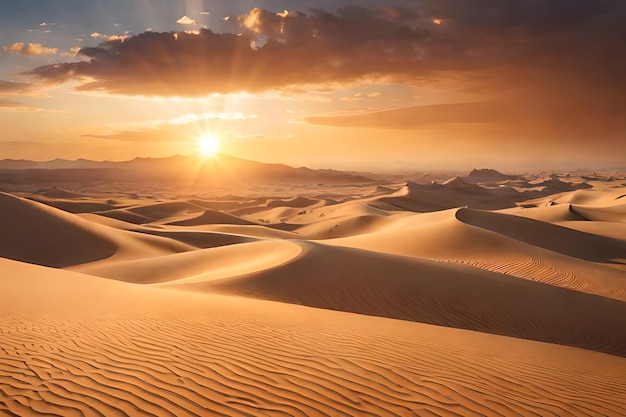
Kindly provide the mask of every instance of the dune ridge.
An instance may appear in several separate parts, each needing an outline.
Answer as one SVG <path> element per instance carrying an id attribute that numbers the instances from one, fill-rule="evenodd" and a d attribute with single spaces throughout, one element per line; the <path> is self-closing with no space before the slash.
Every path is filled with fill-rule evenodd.
<path id="1" fill-rule="evenodd" d="M 216 281 L 210 272 L 167 282 L 159 285 L 196 291 L 220 292 L 343 311 L 446 326 L 588 348 L 622 356 L 626 355 L 626 337 L 622 333 L 622 326 L 617 317 L 626 317 L 626 303 L 491 272 L 390 255 L 377 254 L 351 248 L 329 247 L 317 244 L 300 242 L 304 253 L 276 267 Z M 392 276 L 384 274 L 391 268 L 395 269 Z"/>

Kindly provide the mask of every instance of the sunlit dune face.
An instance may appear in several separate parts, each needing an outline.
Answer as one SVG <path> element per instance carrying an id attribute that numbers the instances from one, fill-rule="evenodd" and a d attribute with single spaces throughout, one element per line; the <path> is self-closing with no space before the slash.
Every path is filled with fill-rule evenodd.
<path id="1" fill-rule="evenodd" d="M 198 152 L 201 157 L 206 159 L 210 159 L 216 156 L 220 148 L 220 144 L 218 138 L 212 135 L 206 135 L 198 140 Z"/>

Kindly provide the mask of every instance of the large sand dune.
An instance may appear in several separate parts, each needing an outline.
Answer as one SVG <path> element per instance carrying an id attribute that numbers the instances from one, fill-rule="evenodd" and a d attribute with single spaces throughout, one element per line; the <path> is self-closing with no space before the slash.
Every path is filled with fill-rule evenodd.
<path id="1" fill-rule="evenodd" d="M 2 235 L 0 242 L 0 256 L 7 258 L 49 266 L 64 267 L 103 259 L 115 256 L 125 258 L 148 257 L 191 250 L 190 246 L 176 241 L 147 235 L 118 230 L 88 221 L 75 215 L 67 213 L 40 203 L 19 198 L 0 192 L 0 228 Z"/>
<path id="2" fill-rule="evenodd" d="M 0 305 L 2 336 L 0 355 L 0 410 L 11 415 L 53 414 L 62 415 L 377 415 L 507 415 L 537 413 L 544 415 L 621 415 L 626 409 L 626 391 L 623 381 L 626 364 L 623 358 L 584 350 L 405 321 L 384 319 L 264 301 L 164 290 L 101 279 L 9 261 L 0 261 L 3 273 L 0 288 L 9 302 Z"/>
<path id="3" fill-rule="evenodd" d="M 388 183 L 382 185 L 308 186 L 299 189 L 255 188 L 232 195 L 188 194 L 146 188 L 72 189 L 72 184 L 0 197 L 0 415 L 227 415 L 372 415 L 549 415 L 626 416 L 626 230 L 624 226 L 624 186 L 618 181 L 597 179 L 588 186 L 581 178 L 528 181 L 482 169 L 464 177 L 434 184 Z"/>

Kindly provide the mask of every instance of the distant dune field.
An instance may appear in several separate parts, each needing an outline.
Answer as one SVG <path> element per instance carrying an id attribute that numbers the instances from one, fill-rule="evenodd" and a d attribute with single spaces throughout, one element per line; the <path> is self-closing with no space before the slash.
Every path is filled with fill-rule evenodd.
<path id="1" fill-rule="evenodd" d="M 460 416 L 473 415 L 618 416 L 626 413 L 626 179 L 540 178 L 534 181 L 489 170 L 475 170 L 467 176 L 428 183 L 409 181 L 323 185 L 311 181 L 301 187 L 242 188 L 240 193 L 183 193 L 116 184 L 110 191 L 69 184 L 32 190 L 25 186 L 0 196 L 0 416 L 53 415 L 74 416 L 197 415 L 322 416 Z"/>

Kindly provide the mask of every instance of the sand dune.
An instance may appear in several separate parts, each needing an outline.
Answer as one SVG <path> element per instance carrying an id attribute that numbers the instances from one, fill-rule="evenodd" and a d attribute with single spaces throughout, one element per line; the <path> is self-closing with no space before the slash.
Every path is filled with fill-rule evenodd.
<path id="1" fill-rule="evenodd" d="M 586 207 L 605 207 L 623 204 L 624 190 L 621 186 L 616 189 L 608 188 L 606 186 L 598 189 L 586 190 L 578 190 L 571 192 L 564 192 L 534 199 L 524 202 L 524 204 L 538 206 L 542 206 L 554 204 L 563 204 L 582 205 Z"/>
<path id="2" fill-rule="evenodd" d="M 197 276 L 201 276 L 203 281 L 227 278 L 262 271 L 276 266 L 286 262 L 300 254 L 301 250 L 300 246 L 287 241 L 256 241 L 258 242 L 244 243 L 164 256 L 154 259 L 136 260 L 116 263 L 110 262 L 106 264 L 85 265 L 73 268 L 74 270 L 93 275 L 129 282 L 145 284 L 174 281 L 180 279 L 193 280 Z"/>
<path id="3" fill-rule="evenodd" d="M 37 194 L 48 198 L 57 199 L 68 199 L 85 198 L 86 196 L 85 194 L 61 188 L 51 188 L 53 189 L 39 191 Z"/>
<path id="4" fill-rule="evenodd" d="M 115 206 L 111 204 L 94 199 L 78 200 L 73 199 L 47 198 L 43 198 L 34 196 L 36 197 L 29 197 L 30 199 L 41 202 L 47 205 L 72 213 L 90 213 L 100 211 L 106 211 L 115 210 Z"/>
<path id="5" fill-rule="evenodd" d="M 586 220 L 595 221 L 617 222 L 626 223 L 626 204 L 621 204 L 608 207 L 588 207 L 575 205 L 571 205 L 571 210 L 573 212 Z"/>
<path id="6" fill-rule="evenodd" d="M 99 234 L 90 223 L 72 215 L 46 206 L 42 204 L 0 193 L 0 228 L 2 235 L 0 242 L 0 256 L 7 258 L 45 265 L 61 267 L 105 258 L 113 255 L 119 249 L 112 241 Z"/>
<path id="7" fill-rule="evenodd" d="M 624 265 L 622 263 L 599 265 L 584 259 L 594 256 L 607 262 L 619 262 L 624 253 L 619 250 L 624 245 L 623 241 L 579 232 L 562 227 L 556 231 L 566 238 L 575 240 L 563 241 L 555 240 L 550 234 L 556 226 L 541 222 L 533 224 L 537 246 L 516 238 L 525 238 L 524 230 L 519 230 L 527 224 L 511 215 L 511 219 L 497 217 L 494 222 L 486 224 L 487 228 L 478 227 L 458 220 L 457 213 L 468 209 L 462 209 L 406 216 L 400 217 L 373 232 L 348 237 L 329 240 L 329 244 L 358 248 L 392 254 L 430 259 L 466 265 L 567 288 L 626 301 L 626 284 L 622 271 L 608 267 Z M 588 254 L 584 253 L 584 248 L 599 242 L 605 246 L 595 247 Z M 583 260 L 566 255 L 576 255 L 580 249 Z M 611 253 L 618 257 L 608 261 L 606 255 Z M 461 214 L 461 218 L 470 217 L 474 211 L 468 211 L 470 216 Z M 567 253 L 563 254 L 548 249 L 559 249 Z"/>
<path id="8" fill-rule="evenodd" d="M 540 207 L 519 207 L 500 210 L 499 212 L 507 214 L 511 214 L 545 222 L 552 223 L 575 221 L 585 220 L 580 216 L 573 212 L 570 204 L 553 204 L 551 205 L 547 205 Z"/>
<path id="9" fill-rule="evenodd" d="M 602 415 L 626 415 L 626 332 L 626 222 L 624 218 L 624 188 L 618 180 L 595 178 L 591 189 L 581 189 L 584 178 L 555 176 L 528 191 L 529 181 L 481 169 L 468 179 L 455 177 L 442 183 L 393 183 L 334 186 L 271 187 L 259 186 L 234 190 L 200 189 L 193 192 L 117 184 L 115 189 L 73 193 L 71 184 L 25 196 L 47 204 L 0 193 L 0 415 L 373 415 Z M 563 188 L 558 194 L 546 195 L 550 188 Z"/>
<path id="10" fill-rule="evenodd" d="M 267 203 L 268 208 L 280 207 L 301 208 L 316 206 L 320 203 L 318 200 L 304 197 L 294 197 L 294 198 L 283 200 L 274 200 Z"/>
<path id="11" fill-rule="evenodd" d="M 421 260 L 374 253 L 348 248 L 329 247 L 301 242 L 304 251 L 302 255 L 276 267 L 224 280 L 216 280 L 214 271 L 161 284 L 168 287 L 207 291 L 216 291 L 324 308 L 467 329 L 583 347 L 624 356 L 626 352 L 626 338 L 616 317 L 626 317 L 626 304 L 619 302 L 491 272 Z M 393 269 L 393 276 L 385 273 Z"/>
<path id="12" fill-rule="evenodd" d="M 516 202 L 529 198 L 512 187 L 498 188 L 485 188 L 476 184 L 467 182 L 463 178 L 457 177 L 440 184 L 436 183 L 428 184 L 420 184 L 409 182 L 397 192 L 388 196 L 382 196 L 369 204 L 387 210 L 406 210 L 418 212 L 430 212 L 465 206 L 481 209 L 500 209 L 510 207 L 514 207 Z"/>
<path id="13" fill-rule="evenodd" d="M 212 210 L 205 210 L 202 214 L 185 219 L 167 222 L 166 224 L 177 226 L 192 226 L 212 224 L 221 224 L 244 225 L 255 225 L 256 223 L 251 222 L 230 214 Z"/>
<path id="14" fill-rule="evenodd" d="M 140 224 L 151 223 L 154 219 L 132 212 L 127 209 L 110 209 L 112 210 L 98 211 L 97 210 L 96 214 L 129 223 Z"/>
<path id="15" fill-rule="evenodd" d="M 0 193 L 0 227 L 2 234 L 0 241 L 0 256 L 7 258 L 48 266 L 65 267 L 100 260 L 114 256 L 121 259 L 151 257 L 191 250 L 192 247 L 173 240 L 121 231 L 93 223 L 75 215 L 32 201 Z"/>
<path id="16" fill-rule="evenodd" d="M 462 209 L 457 211 L 455 215 L 457 219 L 467 224 L 495 232 L 525 243 L 574 257 L 591 261 L 607 263 L 622 257 L 626 254 L 626 242 L 576 231 L 547 223 L 521 217 L 483 211 L 467 209 Z"/>
<path id="17" fill-rule="evenodd" d="M 626 409 L 626 393 L 622 380 L 626 365 L 623 358 L 571 348 L 428 325 L 314 309 L 278 303 L 160 290 L 8 261 L 0 259 L 2 270 L 21 280 L 18 285 L 6 275 L 0 276 L 0 289 L 11 302 L 0 304 L 3 341 L 0 353 L 0 373 L 11 377 L 0 380 L 0 410 L 13 415 L 53 414 L 66 415 L 288 415 L 305 416 L 328 415 L 481 415 L 538 413 L 548 415 L 621 415 Z"/>
<path id="18" fill-rule="evenodd" d="M 214 232 L 255 238 L 274 239 L 291 239 L 300 237 L 295 233 L 285 230 L 281 230 L 274 226 L 248 225 L 236 225 L 214 224 L 212 225 L 206 225 L 187 227 L 189 229 Z"/>
<path id="19" fill-rule="evenodd" d="M 183 201 L 174 201 L 170 202 L 166 202 L 140 205 L 135 207 L 127 208 L 126 211 L 152 220 L 153 221 L 159 220 L 177 215 L 202 212 L 202 207 L 192 203 Z"/>
<path id="20" fill-rule="evenodd" d="M 155 237 L 164 238 L 168 240 L 173 241 L 189 246 L 202 249 L 234 244 L 250 242 L 257 240 L 256 238 L 248 236 L 225 233 L 215 232 L 200 230 L 189 230 L 178 228 L 168 229 L 153 227 L 142 227 L 144 228 L 133 229 L 144 235 L 151 235 Z"/>
<path id="21" fill-rule="evenodd" d="M 386 222 L 386 217 L 371 215 L 349 215 L 327 219 L 323 219 L 315 223 L 302 226 L 293 230 L 296 233 L 303 238 L 315 240 L 322 239 L 336 238 L 371 232 L 375 230 L 382 224 Z"/>
<path id="22" fill-rule="evenodd" d="M 558 223 L 559 225 L 584 232 L 619 240 L 626 240 L 626 223 L 619 223 L 607 221 L 567 221 L 569 222 Z"/>

